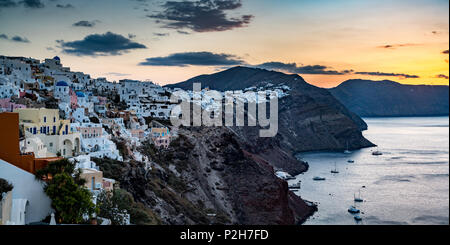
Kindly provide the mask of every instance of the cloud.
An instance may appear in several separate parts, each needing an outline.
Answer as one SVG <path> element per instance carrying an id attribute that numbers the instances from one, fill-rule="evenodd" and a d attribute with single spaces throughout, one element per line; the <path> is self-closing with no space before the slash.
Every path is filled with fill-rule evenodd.
<path id="1" fill-rule="evenodd" d="M 378 46 L 378 48 L 389 49 L 394 49 L 402 47 L 406 47 L 417 46 L 420 44 L 416 44 L 409 43 L 405 44 L 389 44 L 381 46 Z"/>
<path id="2" fill-rule="evenodd" d="M 24 43 L 30 43 L 30 42 L 27 38 L 18 36 L 17 35 L 10 38 L 5 34 L 0 34 L 0 39 L 7 40 L 15 42 Z"/>
<path id="3" fill-rule="evenodd" d="M 449 50 L 445 50 L 441 52 L 443 53 L 441 54 L 449 54 Z"/>
<path id="4" fill-rule="evenodd" d="M 190 33 L 185 31 L 177 30 L 178 33 L 184 35 L 189 35 Z"/>
<path id="5" fill-rule="evenodd" d="M 234 55 L 226 54 L 217 54 L 209 52 L 186 52 L 184 53 L 177 53 L 164 57 L 159 57 L 147 58 L 145 62 L 142 62 L 138 65 L 147 66 L 177 66 L 181 67 L 192 66 L 232 66 L 246 64 L 240 58 Z"/>
<path id="6" fill-rule="evenodd" d="M 448 81 L 449 78 L 450 77 L 444 74 L 438 74 L 440 75 L 436 75 L 435 78 L 440 78 L 447 79 Z"/>
<path id="7" fill-rule="evenodd" d="M 94 27 L 98 21 L 90 21 L 82 20 L 84 21 L 80 21 L 73 24 L 73 26 L 78 27 Z"/>
<path id="8" fill-rule="evenodd" d="M 420 78 L 420 76 L 416 75 L 412 75 L 400 73 L 394 73 L 376 72 L 355 72 L 355 74 L 361 75 L 378 76 L 386 76 L 393 77 L 410 78 Z"/>
<path id="9" fill-rule="evenodd" d="M 104 75 L 117 76 L 121 77 L 126 76 L 130 76 L 131 74 L 124 73 L 114 72 L 107 72 L 109 73 L 104 73 Z"/>
<path id="10" fill-rule="evenodd" d="M 121 35 L 110 32 L 103 34 L 94 34 L 86 36 L 85 39 L 68 42 L 61 40 L 55 41 L 60 44 L 60 46 L 65 53 L 80 56 L 97 56 L 116 55 L 120 55 L 134 49 L 144 49 L 148 48 L 144 45 L 133 41 Z"/>
<path id="11" fill-rule="evenodd" d="M 270 62 L 265 62 L 267 63 L 260 64 L 255 66 L 255 67 L 264 69 L 275 70 L 287 71 L 288 72 L 298 74 L 314 74 L 337 75 L 341 75 L 348 74 L 354 71 L 350 70 L 344 70 L 342 71 L 330 70 L 329 67 L 320 65 L 315 65 L 299 66 L 295 63 Z"/>
<path id="12" fill-rule="evenodd" d="M 39 0 L 24 0 L 19 3 L 23 4 L 25 7 L 30 8 L 43 8 L 46 6 Z"/>
<path id="13" fill-rule="evenodd" d="M 71 4 L 65 4 L 67 5 L 61 4 L 57 4 L 56 6 L 57 8 L 68 9 L 73 8 L 75 7 Z"/>
<path id="14" fill-rule="evenodd" d="M 153 33 L 154 35 L 160 37 L 168 36 L 171 34 L 167 33 Z"/>
<path id="15" fill-rule="evenodd" d="M 0 8 L 4 8 L 15 7 L 17 6 L 17 3 L 11 0 L 0 0 Z"/>
<path id="16" fill-rule="evenodd" d="M 198 32 L 226 31 L 231 29 L 243 27 L 249 24 L 254 17 L 253 15 L 244 15 L 237 17 L 228 17 L 226 11 L 235 10 L 242 7 L 241 0 L 200 0 L 196 1 L 180 1 L 182 2 L 168 1 L 162 5 L 163 10 L 157 14 L 151 15 L 147 15 L 147 17 L 155 19 L 157 23 L 163 23 L 165 28 L 180 29 L 189 29 Z"/>

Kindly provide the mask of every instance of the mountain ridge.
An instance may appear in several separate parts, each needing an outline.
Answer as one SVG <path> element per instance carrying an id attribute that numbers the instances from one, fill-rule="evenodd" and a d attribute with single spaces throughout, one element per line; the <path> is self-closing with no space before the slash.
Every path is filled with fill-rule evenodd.
<path id="1" fill-rule="evenodd" d="M 344 82 L 338 86 L 329 90 L 335 97 L 351 111 L 363 117 L 387 117 L 392 116 L 396 117 L 405 116 L 444 116 L 449 115 L 449 87 L 445 85 L 407 85 L 388 80 L 377 81 L 358 79 L 352 79 Z"/>

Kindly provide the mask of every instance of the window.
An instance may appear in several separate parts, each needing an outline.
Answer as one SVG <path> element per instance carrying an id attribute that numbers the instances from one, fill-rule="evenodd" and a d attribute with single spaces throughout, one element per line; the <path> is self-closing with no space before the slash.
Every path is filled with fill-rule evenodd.
<path id="1" fill-rule="evenodd" d="M 48 122 L 47 121 L 47 119 L 44 115 L 44 123 Z"/>

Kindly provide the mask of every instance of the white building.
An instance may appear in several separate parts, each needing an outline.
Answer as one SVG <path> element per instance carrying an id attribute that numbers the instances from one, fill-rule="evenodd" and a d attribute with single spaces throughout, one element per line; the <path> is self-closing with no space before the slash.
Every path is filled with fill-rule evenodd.
<path id="1" fill-rule="evenodd" d="M 0 177 L 10 182 L 13 186 L 10 196 L 6 196 L 2 202 L 2 219 L 1 223 L 13 225 L 23 225 L 41 221 L 53 212 L 51 206 L 51 201 L 44 192 L 43 187 L 43 183 L 37 181 L 34 175 L 23 170 L 0 159 Z"/>

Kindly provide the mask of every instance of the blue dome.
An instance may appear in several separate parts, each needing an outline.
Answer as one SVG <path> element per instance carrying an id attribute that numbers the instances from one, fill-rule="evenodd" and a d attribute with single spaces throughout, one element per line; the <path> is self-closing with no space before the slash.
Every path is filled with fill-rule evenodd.
<path id="1" fill-rule="evenodd" d="M 77 97 L 85 97 L 85 94 L 82 92 L 76 92 Z"/>
<path id="2" fill-rule="evenodd" d="M 64 81 L 60 81 L 55 85 L 58 86 L 68 86 L 68 84 Z"/>
<path id="3" fill-rule="evenodd" d="M 60 58 L 57 56 L 56 56 L 52 59 L 59 61 L 60 61 Z"/>

